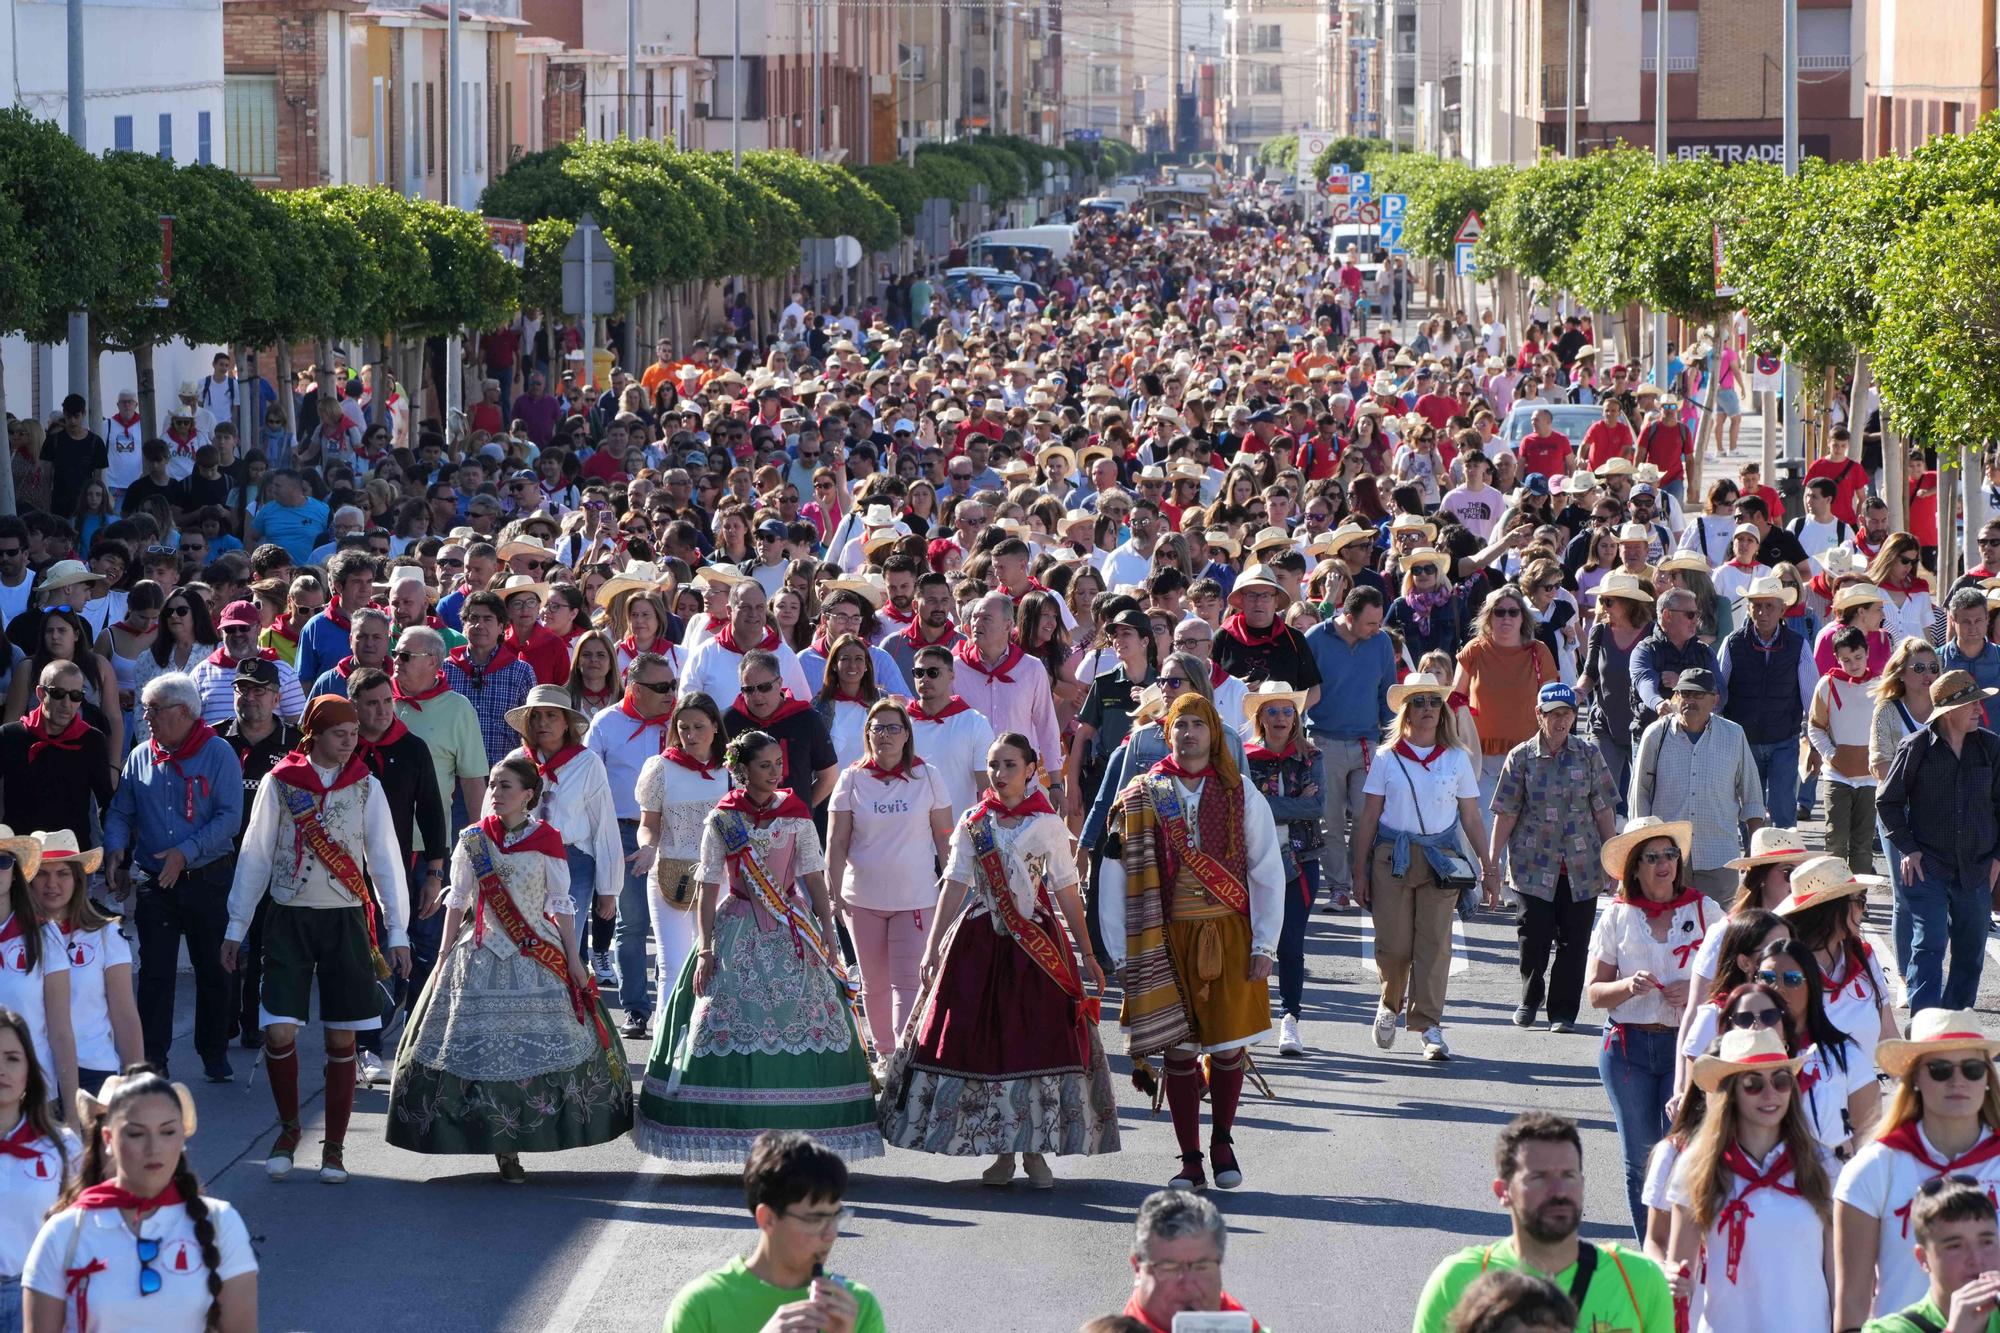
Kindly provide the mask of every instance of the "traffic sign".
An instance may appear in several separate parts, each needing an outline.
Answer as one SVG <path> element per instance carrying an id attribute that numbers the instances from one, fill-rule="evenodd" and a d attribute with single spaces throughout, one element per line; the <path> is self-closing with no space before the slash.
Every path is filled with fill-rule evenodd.
<path id="1" fill-rule="evenodd" d="M 612 313 L 616 309 L 614 256 L 603 231 L 591 215 L 585 214 L 578 221 L 563 254 L 563 313 L 583 316 L 587 320 L 592 316 Z"/>
<path id="2" fill-rule="evenodd" d="M 1381 196 L 1382 216 L 1384 221 L 1399 221 L 1403 219 L 1407 210 L 1408 198 L 1406 194 L 1392 193 Z"/>
<path id="3" fill-rule="evenodd" d="M 1454 246 L 1454 273 L 1460 276 L 1467 276 L 1473 274 L 1475 267 L 1474 253 L 1475 243 L 1467 241 L 1457 241 Z"/>
<path id="4" fill-rule="evenodd" d="M 1401 253 L 1404 247 L 1403 243 L 1405 223 L 1399 219 L 1384 219 L 1380 224 L 1379 234 L 1383 248 L 1392 253 Z"/>
<path id="5" fill-rule="evenodd" d="M 1349 190 L 1352 195 L 1358 197 L 1367 197 L 1372 195 L 1372 173 L 1366 172 L 1353 172 L 1349 178 Z"/>
<path id="6" fill-rule="evenodd" d="M 1483 234 L 1483 224 L 1477 211 L 1468 211 L 1466 218 L 1455 234 L 1454 241 L 1460 243 L 1475 243 Z"/>
<path id="7" fill-rule="evenodd" d="M 1353 223 L 1368 225 L 1378 225 L 1381 221 L 1379 202 L 1363 199 L 1339 198 L 1330 203 L 1329 218 L 1334 224 Z"/>

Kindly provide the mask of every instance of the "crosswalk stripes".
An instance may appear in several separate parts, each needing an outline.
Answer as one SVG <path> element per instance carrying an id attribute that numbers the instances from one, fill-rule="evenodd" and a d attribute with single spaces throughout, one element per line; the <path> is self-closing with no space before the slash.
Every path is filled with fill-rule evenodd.
<path id="1" fill-rule="evenodd" d="M 1455 976 L 1469 971 L 1470 962 L 1462 919 L 1454 915 L 1452 930 L 1452 956 L 1448 974 Z M 1374 935 L 1372 921 L 1364 917 L 1357 924 L 1359 958 L 1363 971 L 1371 975 L 1380 976 L 1374 957 Z"/>

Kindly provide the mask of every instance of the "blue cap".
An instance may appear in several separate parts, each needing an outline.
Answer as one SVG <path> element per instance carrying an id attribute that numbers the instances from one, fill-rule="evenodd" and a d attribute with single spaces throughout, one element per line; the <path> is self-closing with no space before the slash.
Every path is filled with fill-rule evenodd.
<path id="1" fill-rule="evenodd" d="M 1555 708 L 1568 708 L 1574 711 L 1578 705 L 1575 690 L 1569 685 L 1557 681 L 1541 686 L 1537 699 L 1537 712 L 1543 712 Z"/>
<path id="2" fill-rule="evenodd" d="M 1522 482 L 1522 487 L 1527 493 L 1540 496 L 1546 496 L 1550 494 L 1550 487 L 1547 477 L 1540 473 L 1529 473 Z"/>

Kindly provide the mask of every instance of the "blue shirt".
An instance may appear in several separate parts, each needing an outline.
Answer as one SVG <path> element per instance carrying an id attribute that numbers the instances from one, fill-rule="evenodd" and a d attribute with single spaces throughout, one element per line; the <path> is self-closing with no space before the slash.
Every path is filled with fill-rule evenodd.
<path id="1" fill-rule="evenodd" d="M 286 507 L 269 500 L 261 504 L 252 520 L 252 535 L 282 546 L 297 564 L 309 563 L 311 554 L 329 525 L 329 509 L 323 501 L 309 497 L 298 506 Z"/>
<path id="2" fill-rule="evenodd" d="M 242 768 L 229 741 L 214 736 L 176 768 L 155 762 L 152 744 L 141 744 L 126 755 L 119 786 L 104 819 L 104 851 L 112 855 L 131 848 L 135 867 L 157 875 L 165 852 L 179 849 L 189 869 L 200 867 L 232 853 L 243 826 Z M 188 817 L 190 783 L 193 787 L 192 818 Z"/>
<path id="3" fill-rule="evenodd" d="M 1379 738 L 1391 715 L 1386 694 L 1395 681 L 1396 665 L 1390 636 L 1381 632 L 1350 644 L 1340 635 L 1334 621 L 1326 621 L 1307 631 L 1303 638 L 1321 674 L 1320 697 L 1307 711 L 1308 731 L 1313 738 L 1348 740 Z"/>
<path id="4" fill-rule="evenodd" d="M 462 630 L 461 618 L 463 603 L 469 595 L 469 589 L 461 588 L 443 596 L 437 604 L 436 613 L 441 622 L 456 630 Z"/>
<path id="5" fill-rule="evenodd" d="M 314 615 L 301 629 L 298 640 L 295 664 L 298 679 L 302 682 L 312 682 L 351 652 L 351 627 L 344 627 L 330 616 L 330 607 Z"/>
<path id="6" fill-rule="evenodd" d="M 897 662 L 881 647 L 871 646 L 870 650 L 877 690 L 882 694 L 906 695 L 912 693 Z M 814 648 L 797 655 L 809 687 L 809 697 L 817 695 L 823 683 L 826 664 L 825 656 Z"/>
<path id="7" fill-rule="evenodd" d="M 1963 670 L 1971 674 L 1981 688 L 2000 687 L 2000 646 L 1990 642 L 1985 643 L 1979 657 L 1968 657 L 1958 646 L 1955 639 L 1949 639 L 1936 651 L 1942 671 Z M 1989 719 L 2000 714 L 2000 710 L 1988 708 L 1987 715 Z"/>
<path id="8" fill-rule="evenodd" d="M 526 701 L 528 691 L 537 683 L 533 668 L 516 658 L 497 670 L 474 673 L 449 656 L 441 668 L 443 678 L 452 690 L 471 702 L 477 715 L 489 766 L 496 763 L 521 744 L 520 736 L 506 723 L 505 713 Z"/>

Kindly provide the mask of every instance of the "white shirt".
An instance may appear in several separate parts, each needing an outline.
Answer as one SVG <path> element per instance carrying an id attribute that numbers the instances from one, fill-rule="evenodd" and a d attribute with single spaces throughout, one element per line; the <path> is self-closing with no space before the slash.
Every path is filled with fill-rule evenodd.
<path id="1" fill-rule="evenodd" d="M 908 779 L 884 780 L 872 775 L 858 761 L 840 770 L 831 798 L 831 811 L 852 816 L 852 828 L 839 895 L 843 904 L 875 911 L 921 911 L 935 907 L 938 899 L 935 844 L 931 832 L 931 813 L 950 810 L 950 796 L 941 771 L 927 762 L 917 763 Z"/>
<path id="2" fill-rule="evenodd" d="M 1770 575 L 1773 571 L 1767 566 L 1753 563 L 1753 568 L 1747 571 L 1732 563 L 1725 563 L 1714 570 L 1713 580 L 1718 596 L 1726 599 L 1733 606 L 1740 607 L 1753 579 Z"/>
<path id="3" fill-rule="evenodd" d="M 1246 780 L 1241 783 L 1244 805 L 1244 831 L 1253 952 L 1274 956 L 1283 916 L 1284 875 L 1275 823 L 1264 795 Z M 1125 874 L 1121 861 L 1106 857 L 1100 868 L 1099 907 L 1102 936 L 1114 963 L 1122 966 L 1126 959 Z M 1174 780 L 1183 804 L 1188 837 L 1199 848 L 1198 808 L 1207 785 L 1206 779 L 1194 790 L 1178 778 Z"/>
<path id="4" fill-rule="evenodd" d="M 708 694 L 725 712 L 741 691 L 740 668 L 743 654 L 730 651 L 717 638 L 707 638 L 688 655 L 681 679 L 681 698 L 698 691 Z M 795 699 L 806 700 L 812 696 L 809 686 L 795 653 L 781 640 L 773 650 L 780 662 L 780 681 Z"/>
<path id="5" fill-rule="evenodd" d="M 1893 596 L 1886 596 L 1882 602 L 1884 619 L 1883 628 L 1898 641 L 1906 637 L 1925 638 L 1932 619 L 1933 601 L 1929 590 L 1919 589 L 1907 595 L 1899 606 Z"/>
<path id="6" fill-rule="evenodd" d="M 1842 1170 L 1835 1184 L 1834 1199 L 1878 1219 L 1881 1223 L 1876 1260 L 1876 1296 L 1870 1314 L 1880 1317 L 1913 1305 L 1928 1294 L 1928 1277 L 1914 1259 L 1909 1211 L 1918 1187 L 1936 1174 L 1915 1157 L 1875 1140 L 1863 1146 Z M 1956 1169 L 1954 1174 L 1967 1174 L 1991 1189 L 2000 1186 L 2000 1157 Z M 1923 1134 L 1920 1121 L 1916 1132 L 1927 1153 L 1936 1160 L 1947 1160 Z M 1993 1134 L 1989 1128 L 1981 1142 Z"/>
<path id="7" fill-rule="evenodd" d="M 284 785 L 267 773 L 252 803 L 251 820 L 240 841 L 233 885 L 229 897 L 229 924 L 224 938 L 238 943 L 245 938 L 256 906 L 269 887 L 281 832 L 290 821 L 284 815 L 285 798 L 275 790 Z M 409 904 L 404 859 L 381 782 L 370 780 L 365 802 L 363 847 L 345 849 L 356 858 L 376 888 L 386 935 L 382 948 L 408 947 L 407 931 Z M 309 760 L 323 784 L 330 783 L 338 772 Z M 285 839 L 284 854 L 291 855 L 290 838 Z"/>
<path id="8" fill-rule="evenodd" d="M 1106 587 L 1112 589 L 1129 586 L 1143 589 L 1151 571 L 1151 557 L 1138 553 L 1129 539 L 1102 555 L 1098 562 Z"/>
<path id="9" fill-rule="evenodd" d="M 718 761 L 706 778 L 699 772 L 668 760 L 663 754 L 647 758 L 637 780 L 636 802 L 642 811 L 658 813 L 661 818 L 656 858 L 692 861 L 699 856 L 703 820 L 733 785 L 727 771 Z"/>
<path id="10" fill-rule="evenodd" d="M 108 924 L 93 931 L 80 930 L 66 937 L 65 952 L 69 962 L 71 1024 L 79 1068 L 102 1071 L 121 1068 L 109 1014 L 108 985 L 121 984 L 129 995 L 133 991 L 131 946 L 116 927 Z M 123 966 L 128 970 L 116 984 L 108 976 L 108 969 Z"/>
<path id="11" fill-rule="evenodd" d="M 565 762 L 553 780 L 545 781 L 543 792 L 532 814 L 553 826 L 566 846 L 581 850 L 593 858 L 596 878 L 592 893 L 616 895 L 624 883 L 623 853 L 613 795 L 602 758 L 588 749 Z M 509 755 L 535 760 L 525 747 L 518 747 Z M 493 814 L 490 789 L 482 813 Z"/>
<path id="12" fill-rule="evenodd" d="M 1750 1211 L 1744 1222 L 1744 1243 L 1735 1280 L 1728 1275 L 1726 1238 L 1719 1217 L 1703 1238 L 1703 1254 L 1695 1269 L 1689 1319 L 1694 1333 L 1736 1333 L 1740 1330 L 1829 1327 L 1831 1318 L 1831 1296 L 1824 1259 L 1831 1231 L 1810 1202 L 1774 1185 L 1758 1189 L 1746 1200 Z M 1690 1171 L 1693 1159 L 1683 1158 L 1673 1172 L 1667 1195 L 1675 1206 L 1686 1207 L 1692 1198 Z M 1761 1172 L 1784 1150 L 1781 1143 L 1764 1160 L 1750 1159 Z M 1749 1183 L 1731 1174 L 1730 1198 L 1737 1198 Z M 1788 1187 L 1795 1179 L 1789 1169 L 1780 1180 Z"/>
<path id="13" fill-rule="evenodd" d="M 52 924 L 40 925 L 40 959 L 34 971 L 28 970 L 25 942 L 17 937 L 0 942 L 0 1006 L 20 1014 L 27 1022 L 33 1037 L 36 1058 L 51 1096 L 55 1095 L 58 1077 L 48 1030 L 44 987 L 46 974 L 66 973 L 70 965 L 60 930 Z M 15 919 L 10 913 L 4 923 L 0 923 L 0 932 L 11 930 Z"/>
<path id="14" fill-rule="evenodd" d="M 997 736 L 991 723 L 979 711 L 968 708 L 940 721 L 911 720 L 916 753 L 928 766 L 935 767 L 948 795 L 954 823 L 968 811 L 985 788 L 987 755 Z"/>
<path id="15" fill-rule="evenodd" d="M 657 757 L 668 743 L 667 720 L 664 716 L 650 724 L 636 721 L 618 706 L 599 712 L 593 719 L 585 741 L 586 748 L 600 758 L 605 771 L 617 819 L 637 821 L 640 812 L 637 793 L 640 774 L 647 761 Z"/>
<path id="16" fill-rule="evenodd" d="M 1838 989 L 1825 994 L 1825 1015 L 1835 1027 L 1849 1035 L 1860 1046 L 1863 1064 L 1872 1065 L 1874 1050 L 1881 1037 L 1881 1011 L 1894 1003 L 1881 965 L 1871 946 L 1864 942 L 1861 948 L 1867 965 L 1867 976 L 1863 976 L 1849 964 L 1843 962 Z M 1822 970 L 1827 982 L 1834 978 Z"/>
<path id="17" fill-rule="evenodd" d="M 134 1236 L 117 1209 L 67 1210 L 43 1224 L 28 1255 L 23 1284 L 27 1290 L 64 1299 L 68 1290 L 65 1270 L 100 1262 L 106 1266 L 90 1276 L 87 1297 L 90 1321 L 87 1327 L 78 1326 L 72 1301 L 65 1326 L 79 1333 L 105 1333 L 143 1328 L 151 1333 L 196 1333 L 205 1328 L 211 1298 L 194 1223 L 183 1204 L 156 1209 L 139 1223 L 138 1236 L 161 1241 L 159 1256 L 152 1266 L 162 1277 L 161 1290 L 150 1296 L 141 1296 L 139 1260 Z M 218 1274 L 224 1281 L 257 1271 L 258 1266 L 246 1226 L 229 1203 L 204 1196 L 219 1255 Z"/>
<path id="18" fill-rule="evenodd" d="M 1642 970 L 1650 972 L 1662 985 L 1690 979 L 1694 955 L 1710 928 L 1708 913 L 1715 910 L 1719 927 L 1722 923 L 1722 913 L 1697 894 L 1695 900 L 1674 910 L 1665 941 L 1655 938 L 1643 910 L 1616 898 L 1602 899 L 1593 930 L 1589 954 L 1590 962 L 1608 962 L 1620 978 Z M 1612 1022 L 1679 1025 L 1680 1009 L 1668 1003 L 1659 989 L 1635 996 L 1609 1011 Z"/>
<path id="19" fill-rule="evenodd" d="M 1646 1207 L 1664 1212 L 1671 1211 L 1672 1201 L 1669 1195 L 1669 1185 L 1683 1150 L 1668 1136 L 1657 1140 L 1649 1156 L 1640 1198 Z"/>
<path id="20" fill-rule="evenodd" d="M 31 599 L 35 578 L 33 570 L 25 568 L 20 583 L 11 587 L 0 579 L 0 623 L 7 623 L 26 610 Z"/>
<path id="21" fill-rule="evenodd" d="M 18 1277 L 24 1270 L 33 1243 L 42 1226 L 45 1214 L 55 1203 L 64 1182 L 63 1158 L 53 1140 L 39 1134 L 21 1145 L 37 1153 L 33 1159 L 0 1156 L 0 1275 Z M 59 1129 L 66 1150 L 69 1173 L 73 1176 L 80 1166 L 83 1147 L 75 1134 L 67 1129 Z"/>
<path id="22" fill-rule="evenodd" d="M 114 418 L 106 418 L 104 434 L 109 460 L 104 479 L 106 487 L 116 495 L 129 488 L 143 475 L 142 446 L 144 441 L 143 420 L 136 420 L 129 425 L 122 424 Z"/>
<path id="23" fill-rule="evenodd" d="M 1364 794 L 1383 797 L 1381 824 L 1411 834 L 1437 834 L 1455 828 L 1459 817 L 1458 800 L 1478 798 L 1478 776 L 1464 750 L 1450 745 L 1428 766 L 1406 760 L 1392 749 L 1376 750 L 1364 786 Z M 1413 788 L 1419 800 L 1412 800 Z"/>

